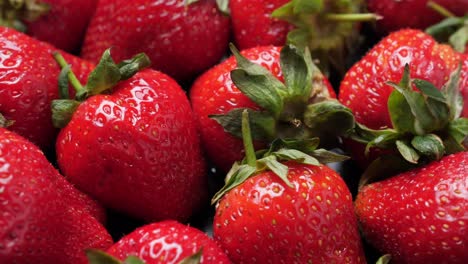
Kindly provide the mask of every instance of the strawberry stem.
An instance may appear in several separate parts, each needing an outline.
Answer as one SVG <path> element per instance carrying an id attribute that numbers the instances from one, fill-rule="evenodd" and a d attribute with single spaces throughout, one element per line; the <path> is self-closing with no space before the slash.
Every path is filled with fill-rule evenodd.
<path id="1" fill-rule="evenodd" d="M 249 114 L 247 110 L 242 111 L 242 135 L 246 156 L 247 164 L 253 167 L 256 167 L 256 157 L 252 139 L 249 121 Z"/>
<path id="2" fill-rule="evenodd" d="M 81 98 L 83 94 L 87 93 L 87 91 L 80 82 L 76 76 L 72 71 L 68 71 L 68 78 L 71 84 L 74 88 L 77 93 L 76 94 L 76 98 Z M 54 52 L 53 54 L 54 58 L 59 65 L 60 65 L 61 69 L 65 68 L 68 64 L 62 55 L 58 52 Z"/>
<path id="3" fill-rule="evenodd" d="M 439 4 L 432 1 L 429 1 L 427 4 L 427 6 L 441 15 L 447 18 L 452 17 L 456 17 L 456 15 L 451 12 L 444 7 Z"/>
<path id="4" fill-rule="evenodd" d="M 325 14 L 325 19 L 332 21 L 343 22 L 358 22 L 373 21 L 382 19 L 383 17 L 379 15 L 371 13 L 353 14 L 344 14 L 328 13 L 330 14 Z"/>

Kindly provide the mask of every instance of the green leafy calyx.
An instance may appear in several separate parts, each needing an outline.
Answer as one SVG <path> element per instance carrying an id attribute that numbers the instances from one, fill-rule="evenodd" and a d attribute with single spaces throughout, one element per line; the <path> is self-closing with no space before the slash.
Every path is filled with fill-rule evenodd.
<path id="1" fill-rule="evenodd" d="M 90 264 L 145 264 L 145 262 L 137 257 L 133 256 L 131 256 L 127 257 L 124 261 L 121 261 L 114 257 L 100 250 L 94 249 L 89 249 L 87 250 L 86 251 L 86 255 Z"/>
<path id="2" fill-rule="evenodd" d="M 42 16 L 48 13 L 50 9 L 50 5 L 49 4 L 34 0 L 4 0 L 0 2 L 0 25 L 13 28 L 19 31 L 26 32 L 26 26 L 23 21 L 31 22 L 35 21 Z"/>

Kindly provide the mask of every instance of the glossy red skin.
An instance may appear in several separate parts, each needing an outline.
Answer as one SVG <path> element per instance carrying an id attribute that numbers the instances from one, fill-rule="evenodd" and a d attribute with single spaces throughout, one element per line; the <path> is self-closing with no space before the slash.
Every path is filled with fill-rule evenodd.
<path id="1" fill-rule="evenodd" d="M 126 259 L 129 255 L 137 256 L 147 264 L 156 264 L 179 263 L 184 259 L 194 254 L 203 248 L 201 261 L 200 264 L 226 264 L 231 263 L 228 258 L 220 247 L 204 233 L 199 230 L 189 226 L 184 225 L 172 220 L 168 220 L 150 224 L 139 228 L 124 237 L 106 251 L 121 260 Z"/>
<path id="2" fill-rule="evenodd" d="M 99 2 L 96 14 L 91 22 L 87 32 L 82 52 L 83 57 L 95 62 L 99 60 L 103 51 L 109 47 L 113 47 L 112 53 L 117 62 L 144 51 L 151 59 L 153 68 L 161 71 L 180 81 L 192 78 L 219 61 L 226 51 L 229 38 L 230 23 L 228 17 L 221 14 L 214 0 L 203 0 L 186 6 L 184 0 L 164 1 L 136 0 L 130 2 L 126 0 L 104 0 Z"/>
<path id="3" fill-rule="evenodd" d="M 217 206 L 213 225 L 214 238 L 225 250 L 231 260 L 236 263 L 366 263 L 358 231 L 357 220 L 354 214 L 351 195 L 345 183 L 337 173 L 325 165 L 315 166 L 298 164 L 293 162 L 288 162 L 289 171 L 288 178 L 295 187 L 289 187 L 277 176 L 270 171 L 261 173 L 249 179 L 229 192 L 222 198 Z"/>
<path id="4" fill-rule="evenodd" d="M 468 152 L 462 152 L 457 154 L 451 155 L 418 169 L 403 173 L 392 178 L 365 186 L 358 195 L 356 201 L 356 211 L 366 238 L 383 253 L 392 254 L 392 263 L 465 263 L 468 258 L 466 247 L 468 240 L 467 232 L 468 218 L 466 207 L 468 203 Z"/>
<path id="5" fill-rule="evenodd" d="M 287 22 L 271 18 L 271 13 L 278 8 L 290 1 L 288 0 L 230 0 L 229 5 L 234 37 L 236 45 L 239 49 L 245 49 L 260 46 L 273 45 L 280 46 L 285 44 L 288 32 L 294 27 Z"/>
<path id="6" fill-rule="evenodd" d="M 104 250 L 112 245 L 112 239 L 103 226 L 90 214 L 83 196 L 75 196 L 79 192 L 63 179 L 38 148 L 23 138 L 8 130 L 0 128 L 0 212 L 0 263 L 18 264 L 27 263 L 86 263 L 84 250 L 88 248 L 96 248 Z"/>
<path id="7" fill-rule="evenodd" d="M 231 57 L 207 71 L 196 80 L 190 91 L 190 97 L 201 135 L 204 148 L 206 152 L 215 165 L 222 170 L 227 172 L 235 161 L 241 160 L 244 156 L 244 147 L 241 139 L 236 138 L 224 131 L 223 127 L 207 116 L 214 114 L 224 114 L 235 108 L 244 108 L 259 109 L 259 107 L 243 94 L 233 83 L 230 76 L 230 72 L 237 67 L 236 58 Z M 274 74 L 279 80 L 284 81 L 283 79 L 279 61 L 280 47 L 268 46 L 264 46 L 245 50 L 241 52 L 246 58 L 261 65 Z M 336 96 L 329 82 L 324 78 L 324 83 L 327 85 L 328 91 L 332 97 Z"/>
<path id="8" fill-rule="evenodd" d="M 468 54 L 461 55 L 461 57 L 463 62 L 461 76 L 461 80 L 460 87 L 464 102 L 465 102 L 462 113 L 462 116 L 467 117 L 468 117 Z"/>
<path id="9" fill-rule="evenodd" d="M 6 119 L 14 121 L 13 125 L 7 128 L 25 137 L 46 151 L 53 149 L 58 131 L 52 124 L 50 105 L 52 100 L 58 98 L 58 77 L 60 68 L 53 58 L 51 53 L 58 50 L 47 43 L 37 40 L 11 29 L 0 27 L 0 112 Z M 82 82 L 93 68 L 92 64 L 71 55 L 61 52 Z"/>
<path id="10" fill-rule="evenodd" d="M 41 0 L 41 2 L 49 4 L 51 8 L 47 14 L 32 22 L 26 22 L 27 28 L 27 34 L 42 41 L 47 42 L 60 49 L 74 53 L 78 53 L 82 44 L 88 24 L 95 11 L 98 0 L 82 0 L 78 1 L 74 0 Z"/>
<path id="11" fill-rule="evenodd" d="M 369 11 L 380 15 L 384 17 L 377 22 L 378 30 L 382 33 L 386 33 L 395 31 L 406 28 L 421 29 L 423 30 L 428 27 L 440 21 L 444 18 L 436 12 L 427 7 L 428 0 L 367 0 L 367 6 Z M 468 1 L 464 0 L 435 0 L 435 2 L 441 5 L 457 15 L 463 16 L 468 8 Z"/>
<path id="12" fill-rule="evenodd" d="M 99 95 L 89 98 L 79 106 L 71 121 L 59 134 L 56 147 L 59 166 L 66 177 L 80 189 L 99 201 L 104 205 L 126 213 L 134 217 L 152 221 L 167 219 L 187 220 L 200 206 L 206 196 L 205 167 L 201 152 L 194 119 L 187 97 L 178 84 L 168 76 L 153 70 L 146 70 L 138 73 L 132 78 L 117 85 L 111 95 Z"/>

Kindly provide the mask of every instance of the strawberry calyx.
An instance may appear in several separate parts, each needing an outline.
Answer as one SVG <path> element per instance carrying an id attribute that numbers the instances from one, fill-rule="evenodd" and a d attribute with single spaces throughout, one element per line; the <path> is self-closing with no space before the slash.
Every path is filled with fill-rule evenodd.
<path id="1" fill-rule="evenodd" d="M 320 62 L 319 67 L 326 73 L 328 73 L 329 64 L 342 73 L 346 71 L 344 62 L 347 55 L 355 47 L 351 44 L 358 42 L 358 28 L 355 23 L 382 19 L 378 15 L 370 13 L 359 13 L 363 6 L 362 1 L 350 0 L 335 1 L 323 0 L 293 0 L 280 7 L 272 13 L 272 17 L 286 21 L 295 26 L 297 29 L 290 31 L 287 37 L 287 42 L 299 46 L 308 46 L 314 58 L 318 58 Z"/>
<path id="2" fill-rule="evenodd" d="M 390 263 L 391 259 L 391 255 L 390 254 L 386 254 L 382 256 L 377 260 L 376 264 L 386 264 Z"/>
<path id="3" fill-rule="evenodd" d="M 442 6 L 432 1 L 428 1 L 428 6 L 442 15 L 446 18 L 440 22 L 426 29 L 426 33 L 430 34 L 440 42 L 448 42 L 457 52 L 463 53 L 466 51 L 468 43 L 468 12 L 462 17 L 458 17 Z"/>
<path id="4" fill-rule="evenodd" d="M 48 13 L 50 9 L 50 5 L 46 3 L 42 3 L 41 1 L 31 0 L 7 0 L 0 2 L 0 25 L 13 28 L 19 31 L 24 32 L 26 31 L 26 26 L 22 21 L 30 21 L 28 22 L 36 21 L 40 17 Z"/>
<path id="5" fill-rule="evenodd" d="M 288 44 L 282 48 L 280 55 L 280 63 L 285 82 L 281 82 L 269 71 L 263 67 L 250 61 L 241 55 L 239 51 L 231 44 L 231 49 L 237 61 L 238 67 L 231 72 L 231 78 L 238 89 L 250 99 L 263 109 L 256 111 L 256 110 L 241 108 L 234 109 L 226 114 L 209 116 L 216 121 L 229 133 L 239 138 L 242 137 L 241 115 L 244 110 L 249 111 L 251 132 L 254 140 L 261 141 L 269 143 L 278 138 L 284 138 L 300 140 L 320 136 L 322 141 L 329 142 L 337 141 L 337 137 L 347 133 L 354 127 L 354 117 L 351 111 L 336 100 L 331 98 L 326 86 L 323 82 L 324 76 L 313 63 L 308 48 L 302 49 Z"/>
<path id="6" fill-rule="evenodd" d="M 5 128 L 14 124 L 14 120 L 9 120 L 6 118 L 0 113 L 0 127 Z"/>
<path id="7" fill-rule="evenodd" d="M 53 100 L 51 105 L 52 111 L 52 120 L 55 127 L 59 128 L 63 128 L 70 120 L 77 107 L 88 98 L 94 95 L 107 93 L 116 85 L 121 81 L 129 79 L 139 71 L 150 66 L 151 63 L 146 54 L 142 53 L 136 55 L 132 58 L 116 64 L 112 58 L 108 48 L 104 53 L 99 63 L 89 76 L 86 85 L 83 86 L 71 70 L 71 66 L 67 63 L 61 54 L 57 52 L 53 54 L 55 59 L 61 68 L 58 80 L 59 94 L 59 99 Z M 69 83 L 75 89 L 76 94 L 74 99 L 70 99 L 69 92 Z"/>
<path id="8" fill-rule="evenodd" d="M 86 253 L 89 263 L 90 264 L 145 264 L 145 262 L 139 258 L 135 256 L 129 256 L 123 261 L 121 261 L 107 253 L 103 251 L 95 249 L 87 249 Z M 177 264 L 200 264 L 203 250 L 203 246 L 200 250 L 184 259 Z"/>
<path id="9" fill-rule="evenodd" d="M 323 149 L 318 149 L 320 139 L 318 137 L 299 140 L 291 139 L 275 139 L 270 145 L 269 149 L 261 150 L 255 152 L 252 139 L 249 117 L 250 111 L 244 109 L 241 114 L 242 116 L 242 135 L 246 156 L 241 162 L 235 162 L 226 177 L 224 186 L 216 193 L 212 199 L 212 205 L 220 199 L 228 192 L 248 179 L 262 172 L 269 170 L 278 176 L 288 187 L 294 187 L 287 177 L 288 173 L 288 168 L 283 162 L 292 161 L 303 164 L 318 166 L 323 163 L 340 162 L 348 159 L 348 157 Z"/>

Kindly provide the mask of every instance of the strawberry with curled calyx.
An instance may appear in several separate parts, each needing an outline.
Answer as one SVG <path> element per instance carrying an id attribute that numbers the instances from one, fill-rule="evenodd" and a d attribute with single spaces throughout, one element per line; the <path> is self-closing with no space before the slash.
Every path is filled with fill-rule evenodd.
<path id="1" fill-rule="evenodd" d="M 268 46 L 255 48 L 239 52 L 232 46 L 234 56 L 205 73 L 193 85 L 191 91 L 191 98 L 206 151 L 215 164 L 226 172 L 234 161 L 242 158 L 242 142 L 239 138 L 241 129 L 239 120 L 242 109 L 250 109 L 253 137 L 258 147 L 269 143 L 276 138 L 293 138 L 300 139 L 316 136 L 322 136 L 324 144 L 333 142 L 337 136 L 352 128 L 354 119 L 349 110 L 341 105 L 334 99 L 335 95 L 328 82 L 324 76 L 313 63 L 308 50 L 290 46 L 283 47 L 280 53 L 280 48 Z M 237 60 L 237 69 L 235 65 Z"/>
<path id="2" fill-rule="evenodd" d="M 61 98 L 52 102 L 54 124 L 63 127 L 58 137 L 56 147 L 58 165 L 65 176 L 80 189 L 106 206 L 147 221 L 155 221 L 163 219 L 174 219 L 185 221 L 199 208 L 206 197 L 205 167 L 193 116 L 186 95 L 177 83 L 165 74 L 152 70 L 137 71 L 149 65 L 149 60 L 144 54 L 140 54 L 129 60 L 115 64 L 108 49 L 104 54 L 100 63 L 91 74 L 86 85 L 82 86 L 76 79 L 64 60 L 56 53 L 57 60 L 63 68 L 60 78 Z M 77 91 L 74 99 L 66 99 L 69 80 Z"/>
<path id="3" fill-rule="evenodd" d="M 226 185 L 213 197 L 213 202 L 218 202 L 213 223 L 215 240 L 225 249 L 230 259 L 237 263 L 366 263 L 358 231 L 357 221 L 353 211 L 351 195 L 345 183 L 335 171 L 319 163 L 341 160 L 345 157 L 318 148 L 318 138 L 302 140 L 277 140 L 272 143 L 270 149 L 254 153 L 249 129 L 248 110 L 243 110 L 242 126 L 244 143 L 246 148 L 246 158 L 241 162 L 235 163 L 226 178 Z"/>

